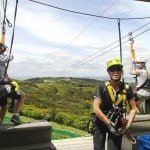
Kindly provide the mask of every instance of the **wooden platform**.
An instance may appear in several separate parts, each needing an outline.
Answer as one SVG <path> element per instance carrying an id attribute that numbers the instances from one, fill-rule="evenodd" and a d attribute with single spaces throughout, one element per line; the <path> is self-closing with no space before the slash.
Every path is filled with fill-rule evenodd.
<path id="1" fill-rule="evenodd" d="M 84 137 L 69 139 L 60 140 L 56 140 L 52 141 L 54 145 L 55 145 L 57 150 L 93 150 L 93 147 L 92 136 L 88 136 L 90 137 Z"/>
<path id="2" fill-rule="evenodd" d="M 11 124 L 0 125 L 0 149 L 5 150 L 57 150 L 93 150 L 93 141 L 92 136 L 83 137 L 77 138 L 68 139 L 60 140 L 55 140 L 51 141 L 51 126 L 48 122 L 44 121 L 40 121 L 42 122 L 35 122 L 14 126 Z M 132 127 L 131 130 L 134 136 L 136 137 L 140 135 L 150 134 L 150 114 L 146 115 L 137 115 L 134 122 Z M 124 138 L 122 150 L 137 150 L 138 145 L 133 146 Z"/>
<path id="3" fill-rule="evenodd" d="M 91 136 L 87 136 L 89 137 L 83 137 L 70 139 L 58 140 L 53 140 L 52 142 L 56 147 L 57 150 L 93 150 L 93 137 Z M 137 115 L 134 122 L 131 131 L 132 129 L 132 133 L 137 139 L 137 136 L 141 135 L 150 134 L 150 114 L 146 114 L 148 115 Z M 126 137 L 125 135 L 123 138 L 122 150 L 137 150 L 138 148 L 138 142 L 137 140 L 137 144 L 133 145 L 130 143 Z M 105 149 L 107 150 L 107 148 Z"/>
<path id="4" fill-rule="evenodd" d="M 52 143 L 51 142 L 51 126 L 48 122 L 44 121 L 39 121 L 37 122 L 27 123 L 15 126 L 12 124 L 1 124 L 0 127 L 0 149 L 3 150 L 55 150 Z"/>

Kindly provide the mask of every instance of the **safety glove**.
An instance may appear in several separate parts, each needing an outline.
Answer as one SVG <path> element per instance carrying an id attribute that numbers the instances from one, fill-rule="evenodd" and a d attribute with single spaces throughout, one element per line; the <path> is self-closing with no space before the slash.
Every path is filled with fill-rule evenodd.
<path id="1" fill-rule="evenodd" d="M 113 135 L 118 136 L 118 134 L 113 123 L 111 122 L 110 122 L 107 127 L 108 127 L 109 130 Z"/>
<path id="2" fill-rule="evenodd" d="M 18 92 L 19 90 L 19 86 L 17 82 L 13 80 L 12 82 L 11 80 L 11 84 L 15 91 Z"/>

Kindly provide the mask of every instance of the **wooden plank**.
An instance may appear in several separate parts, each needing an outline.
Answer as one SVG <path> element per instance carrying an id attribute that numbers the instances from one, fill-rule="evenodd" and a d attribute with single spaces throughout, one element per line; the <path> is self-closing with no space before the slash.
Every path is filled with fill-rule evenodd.
<path id="1" fill-rule="evenodd" d="M 53 142 L 57 149 L 58 150 L 92 150 L 93 148 L 92 136 L 88 136 L 90 137 L 82 137 L 70 139 L 58 140 L 54 140 Z"/>
<path id="2" fill-rule="evenodd" d="M 134 120 L 134 122 L 138 122 L 143 121 L 141 122 L 146 121 L 150 121 L 150 114 L 137 114 Z"/>
<path id="3" fill-rule="evenodd" d="M 70 139 L 58 140 L 53 140 L 54 145 L 56 146 L 57 150 L 93 150 L 93 137 L 91 136 L 87 137 L 83 137 Z M 150 134 L 150 114 L 146 114 L 144 115 L 137 115 L 131 129 L 132 132 L 135 137 L 136 139 L 137 137 L 137 136 L 145 134 Z M 123 138 L 122 150 L 137 150 L 138 146 L 138 140 L 137 143 L 134 145 L 132 145 L 126 137 L 125 135 Z M 105 149 L 107 150 L 107 148 Z"/>

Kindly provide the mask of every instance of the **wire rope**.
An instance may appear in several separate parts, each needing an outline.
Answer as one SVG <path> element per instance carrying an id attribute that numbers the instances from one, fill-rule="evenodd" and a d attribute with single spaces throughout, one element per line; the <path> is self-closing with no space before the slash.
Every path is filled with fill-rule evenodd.
<path id="1" fill-rule="evenodd" d="M 73 66 L 77 66 L 84 63 L 84 62 L 88 62 L 89 60 L 88 59 L 90 59 L 90 60 L 93 59 L 93 58 L 90 58 L 102 52 L 103 51 L 108 48 L 115 44 L 118 43 L 119 40 L 114 41 L 114 42 L 104 47 L 102 50 L 100 50 L 91 55 L 90 55 L 89 56 L 81 60 L 82 60 L 75 64 L 75 65 L 72 65 L 72 68 Z M 147 26 L 148 24 L 150 24 L 150 22 L 149 22 L 143 25 L 144 25 L 136 29 L 132 33 L 134 33 L 145 27 L 145 26 Z M 124 39 L 128 37 L 128 34 L 122 37 L 122 39 Z M 113 47 L 112 49 L 117 48 L 118 46 L 117 47 L 115 46 L 115 47 Z M 128 40 L 127 40 L 128 43 Z M 94 58 L 95 58 L 95 57 Z"/>
<path id="2" fill-rule="evenodd" d="M 98 15 L 91 14 L 87 13 L 81 12 L 76 11 L 63 8 L 48 4 L 34 0 L 29 0 L 29 1 L 40 4 L 41 5 L 47 6 L 53 8 L 58 9 L 64 11 L 70 12 L 71 13 L 75 13 L 80 15 L 84 15 L 92 17 L 95 17 L 107 19 L 118 20 L 116 19 L 125 20 L 138 20 L 141 19 L 139 20 L 144 19 L 150 19 L 150 17 L 149 16 L 141 17 L 134 17 L 128 18 L 114 17 L 110 17 Z"/>

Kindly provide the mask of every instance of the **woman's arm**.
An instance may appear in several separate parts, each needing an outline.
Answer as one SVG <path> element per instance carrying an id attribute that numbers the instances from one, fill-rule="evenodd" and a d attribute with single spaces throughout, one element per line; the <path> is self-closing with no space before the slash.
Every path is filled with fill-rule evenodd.
<path id="1" fill-rule="evenodd" d="M 131 109 L 129 115 L 127 126 L 128 127 L 130 127 L 131 126 L 133 121 L 134 121 L 135 116 L 137 112 L 136 102 L 134 100 L 130 100 L 132 101 L 129 101 L 130 109 Z"/>
<path id="2" fill-rule="evenodd" d="M 5 48 L 5 51 L 0 54 L 0 63 L 3 64 L 7 63 L 9 59 L 11 61 L 13 59 L 13 55 L 10 54 L 10 52 L 9 48 Z M 10 56 L 9 57 L 9 55 L 10 55 Z"/>
<path id="3" fill-rule="evenodd" d="M 132 75 L 137 75 L 137 73 L 134 66 L 133 65 L 132 63 L 130 66 L 129 73 Z"/>

